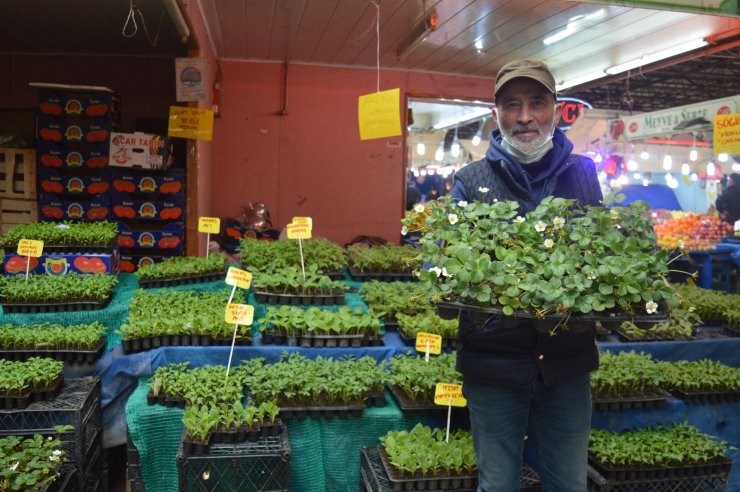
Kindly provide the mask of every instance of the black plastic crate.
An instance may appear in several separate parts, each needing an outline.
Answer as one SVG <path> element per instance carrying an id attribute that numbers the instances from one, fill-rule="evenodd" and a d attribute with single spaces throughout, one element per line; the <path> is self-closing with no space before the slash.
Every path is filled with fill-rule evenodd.
<path id="1" fill-rule="evenodd" d="M 393 482 L 389 479 L 382 462 L 378 447 L 373 447 L 369 448 L 362 448 L 361 453 L 360 476 L 360 488 L 361 492 L 391 492 L 395 491 Z M 525 492 L 536 492 L 540 490 L 539 478 L 533 469 L 525 465 L 522 470 L 522 476 L 521 480 L 520 491 Z M 448 492 L 471 492 L 477 490 L 474 488 L 448 488 L 442 489 Z M 433 490 L 443 490 L 441 489 L 430 489 Z"/>
<path id="2" fill-rule="evenodd" d="M 202 456 L 189 455 L 185 451 L 181 440 L 177 456 L 179 491 L 229 492 L 240 490 L 274 492 L 289 490 L 289 465 L 291 450 L 285 426 L 278 436 L 260 437 L 258 441 L 235 444 L 211 444 Z"/>
<path id="3" fill-rule="evenodd" d="M 589 464 L 587 480 L 587 492 L 675 492 L 679 491 L 696 492 L 723 492 L 727 491 L 729 473 L 720 473 L 702 476 L 681 477 L 647 478 L 621 481 L 615 480 L 608 480 Z"/>
<path id="4" fill-rule="evenodd" d="M 127 477 L 131 492 L 145 492 L 146 490 L 141 472 L 140 461 L 140 456 L 138 450 L 130 438 L 130 436 L 127 431 L 127 441 L 126 445 L 127 459 Z"/>
<path id="5" fill-rule="evenodd" d="M 100 482 L 101 472 L 100 456 L 102 449 L 102 417 L 100 403 L 100 380 L 96 376 L 76 379 L 65 379 L 61 393 L 56 399 L 33 403 L 23 410 L 0 410 L 0 436 L 16 435 L 21 436 L 30 436 L 37 434 L 48 436 L 54 435 L 54 425 L 70 425 L 74 429 L 61 435 L 62 447 L 67 452 L 68 460 L 62 468 L 64 472 L 70 469 L 76 469 L 76 489 L 89 490 L 88 483 L 91 479 Z"/>

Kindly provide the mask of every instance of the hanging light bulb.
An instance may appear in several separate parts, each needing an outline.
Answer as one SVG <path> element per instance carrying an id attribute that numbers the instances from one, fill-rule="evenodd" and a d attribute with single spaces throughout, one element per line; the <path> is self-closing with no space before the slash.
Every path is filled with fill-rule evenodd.
<path id="1" fill-rule="evenodd" d="M 438 147 L 435 153 L 435 160 L 441 162 L 443 161 L 444 157 L 444 139 L 443 139 Z"/>
<path id="2" fill-rule="evenodd" d="M 689 175 L 690 173 L 690 167 L 688 163 L 684 162 L 681 167 L 681 173 L 684 175 Z"/>
<path id="3" fill-rule="evenodd" d="M 419 170 L 415 168 L 413 171 L 413 175 L 416 177 L 420 176 L 419 175 Z"/>
<path id="4" fill-rule="evenodd" d="M 638 163 L 635 161 L 633 156 L 631 156 L 627 163 L 627 169 L 630 171 L 636 171 L 638 168 Z"/>
<path id="5" fill-rule="evenodd" d="M 426 176 L 427 175 L 427 171 L 424 169 L 423 168 L 420 172 L 421 177 L 422 176 Z"/>
<path id="6" fill-rule="evenodd" d="M 691 173 L 690 177 L 692 181 L 697 181 L 698 179 L 698 174 L 694 172 L 695 173 Z"/>
<path id="7" fill-rule="evenodd" d="M 472 145 L 476 146 L 480 145 L 482 138 L 482 131 L 485 121 L 481 120 L 478 130 L 472 139 Z"/>
<path id="8" fill-rule="evenodd" d="M 424 155 L 426 151 L 426 147 L 424 143 L 420 141 L 417 145 L 416 147 L 416 151 L 418 155 Z"/>
<path id="9" fill-rule="evenodd" d="M 632 177 L 634 178 L 632 179 L 638 180 L 642 179 L 641 173 L 637 172 L 635 172 Z"/>
<path id="10" fill-rule="evenodd" d="M 689 160 L 693 162 L 695 162 L 698 158 L 698 152 L 696 148 L 694 147 L 693 146 L 689 154 Z"/>
<path id="11" fill-rule="evenodd" d="M 664 157 L 663 162 L 663 169 L 669 171 L 672 169 L 672 157 L 668 154 L 667 153 Z"/>
<path id="12" fill-rule="evenodd" d="M 650 155 L 646 147 L 645 147 L 641 153 L 640 156 L 642 160 L 646 160 L 649 159 Z"/>
<path id="13" fill-rule="evenodd" d="M 671 180 L 667 182 L 668 187 L 674 189 L 678 187 L 678 181 L 675 179 L 671 179 Z"/>
<path id="14" fill-rule="evenodd" d="M 714 162 L 711 161 L 707 163 L 707 165 L 706 170 L 708 178 L 714 176 L 716 169 Z"/>
<path id="15" fill-rule="evenodd" d="M 460 155 L 460 146 L 458 138 L 457 130 L 457 126 L 455 129 L 455 133 L 452 144 L 450 150 L 451 155 L 456 158 Z"/>
<path id="16" fill-rule="evenodd" d="M 727 162 L 729 157 L 728 154 L 723 152 L 723 153 L 718 154 L 717 158 L 719 162 Z"/>
<path id="17" fill-rule="evenodd" d="M 647 187 L 648 186 L 650 181 L 646 178 L 645 177 L 642 181 L 643 186 Z"/>

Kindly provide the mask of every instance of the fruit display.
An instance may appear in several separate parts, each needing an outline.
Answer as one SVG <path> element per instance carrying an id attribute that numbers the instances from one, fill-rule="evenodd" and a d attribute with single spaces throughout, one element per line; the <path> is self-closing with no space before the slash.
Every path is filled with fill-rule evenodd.
<path id="1" fill-rule="evenodd" d="M 687 213 L 680 217 L 669 219 L 655 225 L 654 230 L 658 237 L 658 245 L 667 249 L 704 250 L 715 249 L 714 244 L 720 242 L 722 238 L 732 234 L 732 225 L 722 221 L 716 216 L 710 216 L 698 213 Z"/>

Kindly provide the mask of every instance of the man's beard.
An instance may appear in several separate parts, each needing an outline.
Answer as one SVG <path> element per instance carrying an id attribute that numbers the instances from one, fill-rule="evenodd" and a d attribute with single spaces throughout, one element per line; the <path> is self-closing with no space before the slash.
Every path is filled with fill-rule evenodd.
<path id="1" fill-rule="evenodd" d="M 536 124 L 526 125 L 517 125 L 510 129 L 507 128 L 498 121 L 500 131 L 507 143 L 526 155 L 530 155 L 537 154 L 542 147 L 548 143 L 552 138 L 554 128 L 552 126 L 548 127 L 542 127 Z M 523 139 L 516 135 L 521 132 L 532 131 L 537 132 L 537 135 L 531 138 Z"/>

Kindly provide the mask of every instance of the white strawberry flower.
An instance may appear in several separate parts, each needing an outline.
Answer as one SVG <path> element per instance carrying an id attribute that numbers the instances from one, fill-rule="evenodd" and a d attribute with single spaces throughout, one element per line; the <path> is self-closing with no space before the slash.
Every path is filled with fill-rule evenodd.
<path id="1" fill-rule="evenodd" d="M 443 267 L 441 272 L 442 276 L 449 278 L 453 277 L 452 276 L 452 274 L 451 274 Z"/>
<path id="2" fill-rule="evenodd" d="M 401 229 L 401 233 L 404 237 L 408 232 L 408 230 L 407 226 L 404 225 Z"/>
<path id="3" fill-rule="evenodd" d="M 458 222 L 458 218 L 457 214 L 449 214 L 448 217 L 449 222 L 453 225 L 457 223 Z"/>
<path id="4" fill-rule="evenodd" d="M 544 243 L 545 248 L 549 249 L 553 247 L 554 245 L 554 241 L 551 239 L 549 238 L 545 240 Z"/>
<path id="5" fill-rule="evenodd" d="M 648 301 L 646 304 L 646 310 L 647 314 L 651 314 L 656 313 L 658 308 L 658 304 L 656 302 L 652 301 Z"/>
<path id="6" fill-rule="evenodd" d="M 468 205 L 468 202 L 463 200 L 462 200 L 457 203 L 457 204 L 459 207 L 464 208 Z"/>
<path id="7" fill-rule="evenodd" d="M 433 267 L 428 270 L 436 274 L 437 278 L 438 277 L 442 274 L 442 270 L 438 267 Z"/>
<path id="8" fill-rule="evenodd" d="M 564 225 L 565 223 L 565 219 L 561 217 L 557 216 L 553 219 L 553 226 L 555 230 L 561 229 Z"/>
<path id="9" fill-rule="evenodd" d="M 683 240 L 679 239 L 677 242 L 679 249 L 684 249 L 685 244 Z"/>
<path id="10" fill-rule="evenodd" d="M 20 462 L 18 461 L 13 465 L 12 465 L 9 467 L 11 471 L 16 471 L 17 467 L 18 467 Z"/>
<path id="11" fill-rule="evenodd" d="M 547 226 L 548 225 L 541 221 L 538 221 L 535 225 L 535 230 L 540 233 L 545 231 Z"/>
<path id="12" fill-rule="evenodd" d="M 592 271 L 588 273 L 587 278 L 590 280 L 595 280 L 597 277 L 596 272 Z"/>
<path id="13" fill-rule="evenodd" d="M 425 210 L 425 208 L 423 204 L 416 204 L 414 207 L 414 211 L 418 213 L 423 213 Z"/>
<path id="14" fill-rule="evenodd" d="M 521 216 L 517 216 L 514 220 L 514 222 L 519 223 L 525 222 L 526 220 L 525 218 Z"/>
<path id="15" fill-rule="evenodd" d="M 489 190 L 489 188 L 485 187 L 479 187 L 478 190 L 480 193 L 484 193 L 484 194 L 488 192 Z"/>

